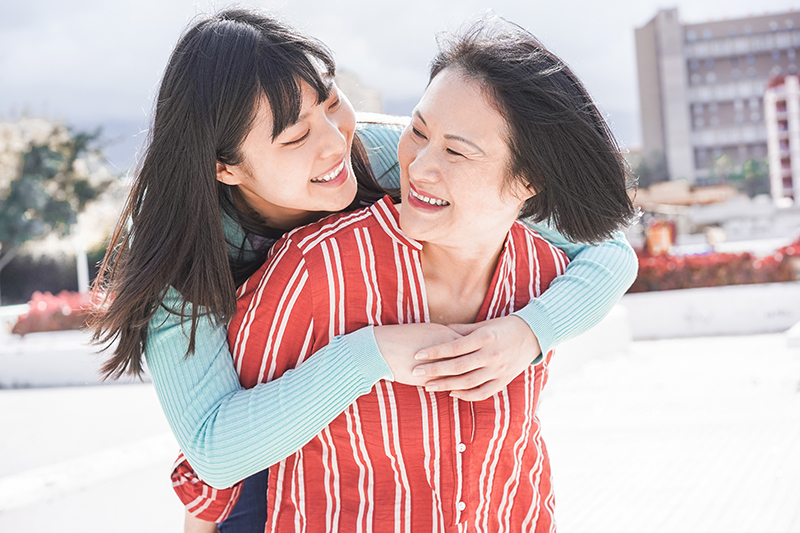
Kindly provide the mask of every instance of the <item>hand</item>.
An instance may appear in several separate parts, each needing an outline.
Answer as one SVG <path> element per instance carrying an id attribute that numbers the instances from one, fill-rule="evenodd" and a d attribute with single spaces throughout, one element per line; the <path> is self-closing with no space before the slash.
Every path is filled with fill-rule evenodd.
<path id="1" fill-rule="evenodd" d="M 428 378 L 424 376 L 415 376 L 411 373 L 418 364 L 415 355 L 419 350 L 459 339 L 462 336 L 445 325 L 429 323 L 376 326 L 374 332 L 377 343 L 382 355 L 392 371 L 396 382 L 408 385 L 424 386 Z"/>
<path id="2" fill-rule="evenodd" d="M 428 378 L 426 390 L 451 391 L 451 396 L 467 401 L 479 401 L 488 398 L 501 390 L 525 370 L 541 352 L 538 340 L 527 323 L 515 314 L 474 324 L 461 324 L 448 326 L 465 336 L 421 351 L 416 354 L 416 359 L 438 361 L 419 365 L 412 375 Z"/>

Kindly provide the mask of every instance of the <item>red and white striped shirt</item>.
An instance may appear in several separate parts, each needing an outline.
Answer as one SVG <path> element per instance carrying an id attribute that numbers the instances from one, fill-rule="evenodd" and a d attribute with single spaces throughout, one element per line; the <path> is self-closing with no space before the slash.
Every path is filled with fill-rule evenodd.
<path id="1" fill-rule="evenodd" d="M 542 364 L 530 367 L 493 398 L 471 403 L 451 398 L 447 392 L 438 393 L 386 381 L 379 382 L 294 455 L 270 468 L 267 531 L 394 531 L 398 533 L 425 531 L 554 531 L 554 505 L 548 458 L 535 411 L 547 374 L 550 352 Z M 398 212 L 387 197 L 365 210 L 332 217 L 293 231 L 276 244 L 267 263 L 240 288 L 237 313 L 229 328 L 229 340 L 242 384 L 246 387 L 276 379 L 336 337 L 364 326 L 429 321 L 420 255 L 421 245 L 403 234 L 398 225 Z M 510 230 L 477 320 L 507 315 L 541 294 L 566 267 L 566 255 L 518 221 Z"/>

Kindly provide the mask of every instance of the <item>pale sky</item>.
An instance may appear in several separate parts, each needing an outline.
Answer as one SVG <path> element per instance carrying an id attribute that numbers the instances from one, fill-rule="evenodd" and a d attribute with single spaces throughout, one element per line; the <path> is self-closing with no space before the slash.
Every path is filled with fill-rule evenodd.
<path id="1" fill-rule="evenodd" d="M 580 0 L 541 1 L 509 0 L 407 0 L 382 3 L 359 0 L 272 0 L 246 4 L 264 7 L 327 43 L 334 50 L 339 67 L 355 73 L 366 85 L 379 89 L 385 100 L 413 101 L 421 95 L 427 79 L 427 64 L 436 51 L 435 33 L 458 28 L 460 22 L 488 9 L 528 29 L 575 69 L 607 116 L 620 141 L 628 147 L 639 145 L 638 102 L 633 29 L 647 23 L 660 8 L 678 7 L 680 18 L 686 23 L 800 9 L 800 2 L 785 0 L 699 0 L 664 3 L 652 0 L 619 0 L 615 2 Z M 232 4 L 223 1 L 155 0 L 0 0 L 0 119 L 14 118 L 24 112 L 86 126 L 117 123 L 117 133 L 130 138 L 130 126 L 146 129 L 153 96 L 169 54 L 183 29 L 197 13 L 208 13 Z"/>

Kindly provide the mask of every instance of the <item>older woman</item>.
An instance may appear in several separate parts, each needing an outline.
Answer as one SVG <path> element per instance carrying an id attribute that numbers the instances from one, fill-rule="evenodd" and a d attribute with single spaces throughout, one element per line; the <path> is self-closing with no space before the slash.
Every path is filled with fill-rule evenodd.
<path id="1" fill-rule="evenodd" d="M 553 222 L 562 233 L 589 242 L 609 235 L 635 216 L 626 191 L 626 169 L 608 128 L 583 87 L 570 69 L 526 32 L 503 22 L 485 21 L 446 45 L 434 61 L 429 85 L 399 143 L 402 203 L 386 198 L 364 210 L 331 217 L 287 234 L 274 248 L 267 263 L 240 290 L 237 312 L 229 328 L 229 339 L 242 383 L 247 387 L 279 378 L 336 337 L 369 325 L 416 322 L 461 323 L 507 316 L 537 297 L 567 266 L 567 257 L 518 220 L 519 215 Z M 554 525 L 549 463 L 535 409 L 546 379 L 551 350 L 488 400 L 467 403 L 430 385 L 424 388 L 381 380 L 304 447 L 270 469 L 267 524 L 270 531 L 386 530 L 393 524 L 396 531 L 553 531 Z"/>

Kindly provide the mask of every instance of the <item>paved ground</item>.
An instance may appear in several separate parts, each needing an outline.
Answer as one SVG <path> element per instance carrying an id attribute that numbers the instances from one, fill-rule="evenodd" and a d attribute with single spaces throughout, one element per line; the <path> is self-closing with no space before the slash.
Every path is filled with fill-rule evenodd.
<path id="1" fill-rule="evenodd" d="M 556 363 L 540 411 L 554 472 L 560 533 L 694 533 L 800 533 L 800 348 L 788 348 L 785 335 L 772 335 L 634 342 L 625 350 L 576 368 Z M 0 531 L 5 533 L 72 532 L 180 532 L 183 512 L 171 491 L 167 476 L 176 449 L 150 384 L 50 389 L 0 390 Z M 570 357 L 568 346 L 558 356 Z"/>

